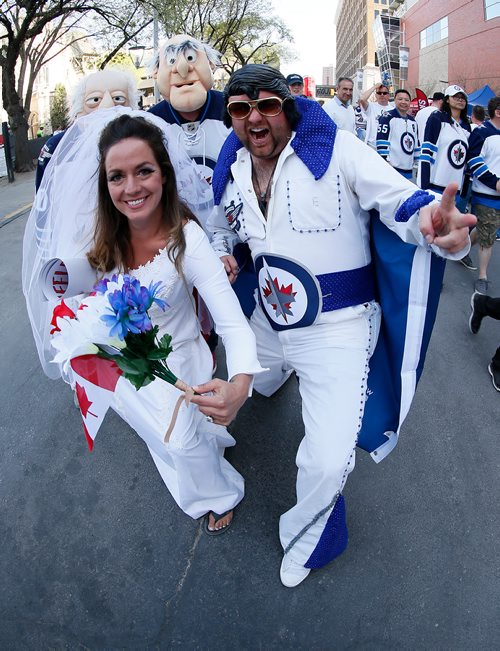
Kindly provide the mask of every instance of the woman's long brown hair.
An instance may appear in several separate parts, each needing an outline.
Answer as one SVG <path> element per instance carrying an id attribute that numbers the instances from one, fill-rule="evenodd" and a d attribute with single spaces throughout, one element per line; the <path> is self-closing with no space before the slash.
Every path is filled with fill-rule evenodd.
<path id="1" fill-rule="evenodd" d="M 108 124 L 104 129 L 99 140 L 98 199 L 93 245 L 87 256 L 91 265 L 102 273 L 116 269 L 120 271 L 128 271 L 128 262 L 131 256 L 130 231 L 127 218 L 114 206 L 109 192 L 105 164 L 107 153 L 112 146 L 127 138 L 135 138 L 145 141 L 151 149 L 165 179 L 161 201 L 163 209 L 162 220 L 169 234 L 167 246 L 168 254 L 175 266 L 177 272 L 181 274 L 182 261 L 186 246 L 183 228 L 186 220 L 198 221 L 190 210 L 180 199 L 178 195 L 174 170 L 165 146 L 161 130 L 144 118 L 122 115 Z"/>

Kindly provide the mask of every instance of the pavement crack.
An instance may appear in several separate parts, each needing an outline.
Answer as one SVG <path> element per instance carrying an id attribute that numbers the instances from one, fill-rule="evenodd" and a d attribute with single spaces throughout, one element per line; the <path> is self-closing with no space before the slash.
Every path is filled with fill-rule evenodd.
<path id="1" fill-rule="evenodd" d="M 173 593 L 167 600 L 165 604 L 166 615 L 166 619 L 168 619 L 168 611 L 172 602 L 174 601 L 181 592 L 190 570 L 198 544 L 201 538 L 203 521 L 198 528 L 192 545 L 189 551 L 186 564 Z"/>

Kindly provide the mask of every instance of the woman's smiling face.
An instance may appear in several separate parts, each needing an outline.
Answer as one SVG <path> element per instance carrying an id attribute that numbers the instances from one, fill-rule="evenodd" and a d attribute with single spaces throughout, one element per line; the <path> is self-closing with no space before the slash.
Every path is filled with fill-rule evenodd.
<path id="1" fill-rule="evenodd" d="M 128 218 L 131 227 L 142 224 L 147 225 L 154 221 L 161 221 L 162 207 L 161 203 L 164 179 L 159 165 L 152 150 L 146 141 L 136 138 L 127 138 L 114 145 L 108 150 L 105 161 L 105 166 L 108 190 L 112 201 L 117 210 Z"/>

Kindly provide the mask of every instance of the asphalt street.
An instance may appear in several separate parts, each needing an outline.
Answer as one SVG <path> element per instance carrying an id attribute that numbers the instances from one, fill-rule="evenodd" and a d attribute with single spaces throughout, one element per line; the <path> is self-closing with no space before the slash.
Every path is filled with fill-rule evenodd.
<path id="1" fill-rule="evenodd" d="M 278 577 L 281 553 L 277 530 L 278 515 L 294 503 L 295 454 L 302 430 L 296 383 L 293 378 L 273 399 L 255 397 L 244 406 L 233 428 L 238 444 L 227 456 L 246 478 L 246 497 L 238 509 L 233 527 L 224 535 L 211 539 L 202 533 L 201 523 L 187 518 L 170 498 L 142 441 L 113 412 L 108 414 L 91 454 L 87 450 L 78 412 L 67 385 L 47 379 L 40 368 L 21 290 L 21 252 L 26 214 L 0 228 L 0 275 L 3 297 L 1 315 L 2 347 L 0 493 L 0 649 L 360 649 L 425 649 L 476 650 L 500 648 L 500 426 L 500 395 L 493 388 L 486 367 L 500 339 L 500 323 L 486 319 L 478 336 L 470 335 L 467 325 L 474 274 L 457 263 L 448 263 L 439 314 L 420 386 L 396 450 L 378 466 L 363 452 L 345 490 L 350 541 L 347 551 L 327 567 L 314 572 L 296 589 L 283 588 Z M 492 293 L 500 294 L 500 248 L 497 243 L 491 267 Z"/>

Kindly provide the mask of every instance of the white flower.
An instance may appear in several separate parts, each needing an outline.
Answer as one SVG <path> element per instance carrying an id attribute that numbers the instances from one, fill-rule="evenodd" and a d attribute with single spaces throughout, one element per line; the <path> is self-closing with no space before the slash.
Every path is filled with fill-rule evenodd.
<path id="1" fill-rule="evenodd" d="M 76 318 L 60 317 L 56 319 L 58 331 L 53 334 L 51 344 L 57 352 L 52 362 L 62 365 L 62 372 L 68 373 L 71 359 L 79 356 L 98 353 L 98 345 L 109 346 L 120 350 L 126 347 L 126 342 L 111 336 L 109 327 L 101 320 L 101 316 L 109 312 L 110 308 L 106 294 L 96 294 L 83 300 L 76 314 Z"/>

